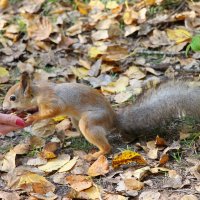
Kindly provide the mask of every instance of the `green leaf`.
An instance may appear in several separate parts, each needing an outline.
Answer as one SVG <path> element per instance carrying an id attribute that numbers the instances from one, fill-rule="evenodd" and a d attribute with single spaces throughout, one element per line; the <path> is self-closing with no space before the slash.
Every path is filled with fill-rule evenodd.
<path id="1" fill-rule="evenodd" d="M 200 51 L 200 35 L 197 35 L 193 37 L 191 43 L 190 42 L 191 49 L 195 52 Z"/>
<path id="2" fill-rule="evenodd" d="M 188 53 L 191 48 L 191 44 L 188 44 L 186 48 L 185 53 L 186 57 L 188 57 Z"/>

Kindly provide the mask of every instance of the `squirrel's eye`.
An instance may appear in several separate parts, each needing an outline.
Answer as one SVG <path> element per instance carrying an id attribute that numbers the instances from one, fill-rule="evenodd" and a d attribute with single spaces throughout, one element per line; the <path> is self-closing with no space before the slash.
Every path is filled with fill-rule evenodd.
<path id="1" fill-rule="evenodd" d="M 16 96 L 15 95 L 11 95 L 10 97 L 10 101 L 15 101 L 16 100 Z"/>

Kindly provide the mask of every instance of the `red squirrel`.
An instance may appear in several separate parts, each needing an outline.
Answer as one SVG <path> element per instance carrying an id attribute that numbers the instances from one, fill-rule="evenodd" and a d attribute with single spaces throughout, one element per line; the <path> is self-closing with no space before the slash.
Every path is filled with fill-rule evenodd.
<path id="1" fill-rule="evenodd" d="M 196 117 L 200 117 L 200 113 L 198 109 L 200 106 L 200 86 L 190 86 L 188 82 L 172 82 L 166 83 L 155 89 L 153 89 L 144 94 L 135 104 L 124 109 L 119 112 L 115 112 L 105 97 L 96 90 L 88 86 L 77 83 L 66 83 L 56 84 L 47 82 L 45 83 L 40 83 L 32 81 L 28 73 L 24 72 L 21 76 L 20 82 L 14 85 L 8 90 L 3 103 L 3 109 L 12 109 L 23 110 L 36 107 L 38 108 L 38 112 L 33 114 L 28 117 L 26 122 L 35 122 L 54 117 L 58 115 L 66 115 L 70 117 L 74 126 L 78 129 L 89 142 L 97 147 L 99 151 L 91 155 L 90 154 L 91 159 L 96 159 L 101 155 L 107 154 L 110 151 L 111 147 L 107 139 L 108 134 L 115 130 L 121 134 L 122 138 L 128 142 L 132 141 L 139 136 L 142 131 L 150 129 L 160 126 L 164 122 L 183 115 L 187 115 Z"/>

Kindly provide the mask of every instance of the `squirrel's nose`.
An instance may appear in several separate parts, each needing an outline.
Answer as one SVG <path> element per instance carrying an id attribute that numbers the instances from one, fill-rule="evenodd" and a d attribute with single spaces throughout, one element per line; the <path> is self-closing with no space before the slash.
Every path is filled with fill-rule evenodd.
<path id="1" fill-rule="evenodd" d="M 3 107 L 2 108 L 3 110 L 7 110 L 9 107 L 8 103 L 3 102 Z"/>

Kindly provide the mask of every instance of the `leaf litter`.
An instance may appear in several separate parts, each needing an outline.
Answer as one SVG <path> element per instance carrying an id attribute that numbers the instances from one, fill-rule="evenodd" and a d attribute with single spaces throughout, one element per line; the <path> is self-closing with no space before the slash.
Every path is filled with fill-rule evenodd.
<path id="1" fill-rule="evenodd" d="M 64 82 L 83 82 L 96 88 L 112 102 L 114 107 L 118 107 L 124 104 L 130 104 L 142 91 L 155 86 L 164 79 L 191 77 L 195 80 L 199 80 L 199 38 L 198 32 L 200 21 L 199 1 L 171 1 L 165 0 L 157 1 L 153 0 L 137 1 L 102 1 L 98 0 L 80 1 L 46 1 L 42 0 L 16 1 L 0 0 L 0 101 L 2 102 L 7 89 L 15 82 L 19 80 L 19 73 L 24 71 L 35 72 L 35 79 L 44 79 L 59 83 Z M 70 148 L 74 140 L 78 135 L 68 118 L 62 118 L 44 121 L 34 125 L 30 130 L 28 126 L 25 130 L 6 136 L 1 136 L 0 142 L 1 146 L 0 168 L 2 172 L 0 186 L 0 199 L 73 199 L 77 198 L 86 199 L 130 199 L 136 197 L 141 200 L 152 199 L 199 199 L 199 187 L 200 174 L 198 157 L 192 160 L 190 155 L 198 155 L 199 143 L 192 140 L 187 145 L 189 131 L 183 131 L 188 137 L 182 136 L 181 146 L 178 142 L 172 142 L 172 136 L 158 137 L 151 141 L 142 139 L 140 145 L 131 144 L 131 150 L 120 142 L 113 142 L 114 152 L 119 156 L 110 155 L 106 157 L 101 157 L 93 163 L 83 160 L 84 153 Z M 191 56 L 184 58 L 185 54 Z M 118 148 L 122 148 L 121 152 Z"/>

